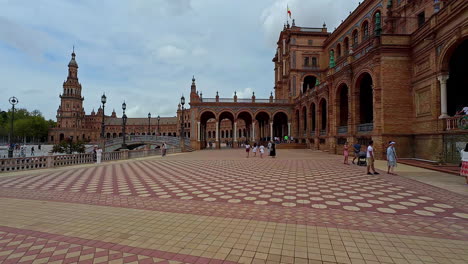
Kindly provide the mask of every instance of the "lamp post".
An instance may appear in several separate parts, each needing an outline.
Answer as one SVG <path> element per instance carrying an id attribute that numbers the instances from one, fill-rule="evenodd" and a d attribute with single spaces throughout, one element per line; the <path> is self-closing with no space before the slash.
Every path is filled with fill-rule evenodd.
<path id="1" fill-rule="evenodd" d="M 105 104 L 107 99 L 104 93 L 101 97 L 102 107 L 102 117 L 101 132 L 101 136 L 104 140 L 105 136 L 105 123 L 104 125 L 105 119 L 104 121 L 105 117 L 105 113 L 104 115 L 105 111 L 104 112 L 105 108 Z"/>
<path id="2" fill-rule="evenodd" d="M 12 112 L 10 129 L 9 138 L 9 145 L 8 154 L 8 158 L 13 158 L 13 127 L 14 117 L 15 105 L 19 102 L 17 98 L 13 96 L 9 98 L 9 102 L 12 106 Z"/>
<path id="3" fill-rule="evenodd" d="M 185 150 L 184 133 L 184 110 L 185 98 L 182 94 L 181 101 L 181 124 L 180 139 L 180 143 L 181 151 L 183 152 Z"/>
<path id="4" fill-rule="evenodd" d="M 160 136 L 160 128 L 159 127 L 160 117 L 158 114 L 157 119 L 158 124 L 157 131 L 157 136 Z"/>
<path id="5" fill-rule="evenodd" d="M 123 126 L 122 130 L 123 136 L 123 142 L 121 148 L 122 149 L 127 149 L 126 140 L 126 125 L 127 117 L 125 113 L 126 108 L 126 104 L 125 101 L 122 105 L 123 114 L 122 118 Z"/>
<path id="6" fill-rule="evenodd" d="M 148 135 L 152 134 L 151 133 L 151 113 L 148 113 Z"/>

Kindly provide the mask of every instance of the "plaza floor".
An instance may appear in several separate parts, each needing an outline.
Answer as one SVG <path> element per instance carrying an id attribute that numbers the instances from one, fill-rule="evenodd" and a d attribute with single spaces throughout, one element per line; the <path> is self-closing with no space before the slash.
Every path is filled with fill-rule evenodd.
<path id="1" fill-rule="evenodd" d="M 380 175 L 366 175 L 363 167 L 342 164 L 341 157 L 308 150 L 278 150 L 278 158 L 263 157 L 246 158 L 243 150 L 211 150 L 103 164 L 4 174 L 0 174 L 0 263 L 468 263 L 468 190 L 463 178 L 404 165 L 397 167 L 400 176 L 387 175 L 382 170 Z M 378 161 L 377 168 L 385 169 L 385 163 Z"/>

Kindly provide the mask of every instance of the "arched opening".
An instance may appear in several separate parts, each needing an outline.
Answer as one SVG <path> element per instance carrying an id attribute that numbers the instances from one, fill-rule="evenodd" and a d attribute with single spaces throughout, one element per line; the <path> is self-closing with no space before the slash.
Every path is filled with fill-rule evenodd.
<path id="1" fill-rule="evenodd" d="M 315 76 L 309 75 L 304 78 L 303 85 L 302 89 L 303 93 L 306 93 L 308 89 L 311 89 L 315 87 L 316 82 L 317 78 Z"/>
<path id="2" fill-rule="evenodd" d="M 239 123 L 239 120 L 242 120 L 244 124 L 243 127 L 244 127 L 243 132 L 243 137 L 240 137 L 239 140 L 242 141 L 250 141 L 251 139 L 252 125 L 253 119 L 251 113 L 244 111 L 242 111 L 237 115 L 238 125 L 242 125 L 240 121 Z"/>
<path id="3" fill-rule="evenodd" d="M 300 115 L 299 110 L 296 110 L 295 115 L 295 120 L 296 128 L 295 126 L 296 137 L 299 137 L 300 133 Z"/>
<path id="4" fill-rule="evenodd" d="M 231 145 L 230 143 L 234 140 L 233 139 L 230 135 L 229 131 L 234 127 L 234 116 L 231 112 L 225 111 L 220 114 L 219 117 L 218 129 L 221 130 L 221 128 L 225 128 L 221 132 L 222 139 L 223 137 L 223 142 L 220 142 L 220 146 L 218 148 L 222 146 L 223 145 L 227 147 Z"/>
<path id="5" fill-rule="evenodd" d="M 311 135 L 314 136 L 315 136 L 316 124 L 316 107 L 315 103 L 311 103 L 310 109 L 311 113 Z"/>
<path id="6" fill-rule="evenodd" d="M 255 117 L 255 118 L 257 122 L 258 134 L 256 132 L 256 137 L 260 139 L 260 141 L 269 141 L 270 139 L 271 134 L 270 127 L 270 117 L 268 113 L 262 111 L 258 113 L 257 113 Z"/>
<path id="7" fill-rule="evenodd" d="M 118 137 L 122 137 L 123 135 L 123 133 L 119 133 L 118 136 Z"/>
<path id="8" fill-rule="evenodd" d="M 358 79 L 357 86 L 359 89 L 359 121 L 358 132 L 370 131 L 374 128 L 372 127 L 373 119 L 373 82 L 372 78 L 369 73 L 363 73 Z"/>
<path id="9" fill-rule="evenodd" d="M 116 138 L 117 137 L 117 133 L 113 133 L 112 136 L 112 138 Z"/>
<path id="10" fill-rule="evenodd" d="M 358 31 L 359 30 L 355 29 L 352 34 L 352 46 L 353 48 L 357 46 L 359 41 L 358 38 Z"/>
<path id="11" fill-rule="evenodd" d="M 208 131 L 208 139 L 211 139 L 212 138 L 211 131 Z"/>
<path id="12" fill-rule="evenodd" d="M 274 115 L 273 120 L 273 137 L 279 137 L 280 139 L 284 139 L 284 136 L 288 135 L 288 119 L 287 115 L 283 112 L 278 112 Z"/>
<path id="13" fill-rule="evenodd" d="M 461 111 L 464 107 L 468 106 L 468 67 L 465 65 L 468 60 L 468 39 L 466 39 L 457 46 L 450 57 L 448 65 L 449 73 L 449 77 L 447 81 L 447 111 L 448 115 L 452 116 Z"/>
<path id="14" fill-rule="evenodd" d="M 349 39 L 347 36 L 344 40 L 343 44 L 344 54 L 346 57 L 349 53 Z"/>
<path id="15" fill-rule="evenodd" d="M 213 139 L 215 135 L 211 135 L 213 136 L 207 138 L 207 132 L 208 132 L 207 128 L 209 121 L 210 123 L 215 121 L 216 117 L 214 113 L 210 111 L 205 111 L 207 112 L 203 112 L 200 116 L 200 136 L 199 134 L 201 144 L 201 148 L 206 148 L 209 140 L 210 142 L 212 137 Z M 170 132 L 169 135 L 170 137 Z"/>
<path id="16" fill-rule="evenodd" d="M 63 141 L 65 137 L 63 133 L 62 132 L 59 136 L 59 142 L 62 142 Z"/>
<path id="17" fill-rule="evenodd" d="M 302 126 L 303 134 L 306 134 L 307 128 L 307 108 L 304 106 L 302 109 L 302 124 L 303 122 Z M 306 137 L 307 137 L 307 135 L 303 135 Z"/>
<path id="18" fill-rule="evenodd" d="M 369 38 L 369 24 L 367 20 L 365 21 L 364 21 L 361 27 L 361 32 L 362 40 L 365 40 Z"/>
<path id="19" fill-rule="evenodd" d="M 336 113 L 338 129 L 338 133 L 347 133 L 348 119 L 348 98 L 349 90 L 347 85 L 345 84 L 341 84 L 337 90 L 337 95 L 336 106 L 337 104 Z"/>
<path id="20" fill-rule="evenodd" d="M 342 55 L 342 49 L 341 44 L 338 44 L 336 48 L 336 53 L 338 60 Z"/>
<path id="21" fill-rule="evenodd" d="M 319 106 L 320 104 L 321 122 L 320 131 L 320 135 L 325 135 L 327 131 L 327 122 L 328 124 L 327 115 L 327 103 L 325 99 L 321 99 Z"/>
<path id="22" fill-rule="evenodd" d="M 107 133 L 106 135 L 107 139 L 110 139 L 111 137 L 111 133 Z"/>

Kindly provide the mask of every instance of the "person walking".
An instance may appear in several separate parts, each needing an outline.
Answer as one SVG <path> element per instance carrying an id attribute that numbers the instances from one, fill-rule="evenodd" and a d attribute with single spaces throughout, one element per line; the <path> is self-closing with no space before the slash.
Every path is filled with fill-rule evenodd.
<path id="1" fill-rule="evenodd" d="M 269 141 L 267 146 L 269 153 L 271 151 L 272 141 Z"/>
<path id="2" fill-rule="evenodd" d="M 369 143 L 369 145 L 367 148 L 366 158 L 367 166 L 367 173 L 368 175 L 372 175 L 373 174 L 369 171 L 372 170 L 374 175 L 378 175 L 379 173 L 375 171 L 374 164 L 374 152 L 373 143 L 372 139 Z"/>
<path id="3" fill-rule="evenodd" d="M 94 146 L 93 151 L 93 161 L 96 162 L 97 162 L 97 148 L 98 147 Z"/>
<path id="4" fill-rule="evenodd" d="M 461 167 L 460 171 L 460 175 L 465 177 L 467 186 L 468 184 L 468 144 L 467 142 L 465 148 L 460 151 L 461 155 L 462 164 Z"/>
<path id="5" fill-rule="evenodd" d="M 247 158 L 249 158 L 250 150 L 251 147 L 249 143 L 247 142 L 246 141 L 245 146 Z"/>
<path id="6" fill-rule="evenodd" d="M 261 159 L 262 157 L 263 159 L 263 155 L 265 151 L 265 147 L 262 145 L 260 145 L 259 150 Z"/>
<path id="7" fill-rule="evenodd" d="M 33 145 L 31 148 L 31 156 L 34 156 L 34 152 L 35 150 Z"/>
<path id="8" fill-rule="evenodd" d="M 166 156 L 166 152 L 167 146 L 165 142 L 163 142 L 161 151 L 162 157 Z"/>
<path id="9" fill-rule="evenodd" d="M 253 151 L 254 157 L 256 157 L 257 149 L 258 149 L 257 144 L 258 143 L 254 143 L 252 153 Z"/>
<path id="10" fill-rule="evenodd" d="M 395 142 L 392 141 L 389 144 L 388 148 L 387 146 L 387 158 L 388 168 L 387 173 L 393 175 L 398 175 L 394 173 L 394 169 L 397 165 L 397 157 L 395 147 L 394 148 Z"/>
<path id="11" fill-rule="evenodd" d="M 276 144 L 273 142 L 271 146 L 271 149 L 269 155 L 273 158 L 277 157 L 276 156 Z"/>
<path id="12" fill-rule="evenodd" d="M 101 148 L 99 146 L 96 151 L 97 164 L 100 164 L 101 163 L 102 155 L 103 152 Z"/>
<path id="13" fill-rule="evenodd" d="M 361 145 L 358 143 L 357 143 L 353 145 L 354 152 L 354 156 L 352 162 L 354 165 L 355 163 L 356 158 L 360 157 L 359 156 L 359 153 L 361 149 Z"/>
<path id="14" fill-rule="evenodd" d="M 348 148 L 348 142 L 345 142 L 343 151 L 344 159 L 344 164 L 349 165 L 348 160 L 349 153 Z"/>

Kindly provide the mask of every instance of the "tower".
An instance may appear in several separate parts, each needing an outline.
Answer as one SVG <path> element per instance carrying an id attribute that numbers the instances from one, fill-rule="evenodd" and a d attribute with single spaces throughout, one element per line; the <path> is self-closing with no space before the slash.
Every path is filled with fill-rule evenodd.
<path id="1" fill-rule="evenodd" d="M 85 135 L 84 134 L 80 136 L 80 130 L 84 129 L 84 119 L 85 113 L 83 107 L 83 101 L 84 99 L 81 95 L 82 87 L 78 80 L 78 65 L 75 59 L 74 49 L 71 55 L 72 57 L 68 65 L 68 74 L 67 79 L 63 84 L 63 91 L 60 96 L 61 102 L 57 112 L 57 127 L 64 132 L 59 135 L 59 141 L 66 139 L 79 140 L 83 140 Z"/>

